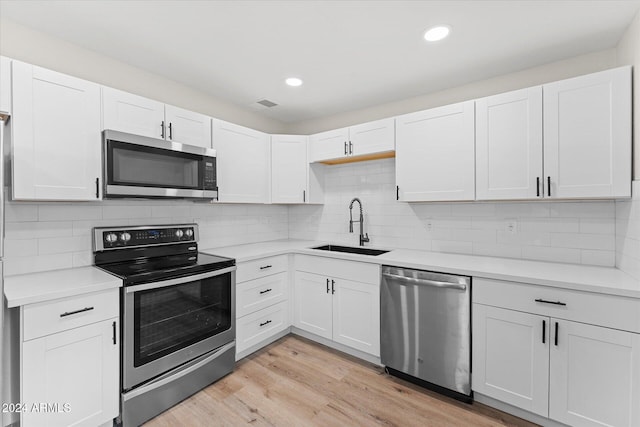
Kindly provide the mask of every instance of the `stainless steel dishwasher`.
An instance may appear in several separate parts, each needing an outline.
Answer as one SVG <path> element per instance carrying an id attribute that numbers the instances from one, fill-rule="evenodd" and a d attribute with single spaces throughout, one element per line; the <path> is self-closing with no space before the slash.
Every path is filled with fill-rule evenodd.
<path id="1" fill-rule="evenodd" d="M 391 374 L 467 402 L 471 402 L 470 369 L 471 358 L 470 303 L 471 278 L 426 271 L 408 269 L 390 266 L 382 266 L 381 302 L 381 361 Z"/>

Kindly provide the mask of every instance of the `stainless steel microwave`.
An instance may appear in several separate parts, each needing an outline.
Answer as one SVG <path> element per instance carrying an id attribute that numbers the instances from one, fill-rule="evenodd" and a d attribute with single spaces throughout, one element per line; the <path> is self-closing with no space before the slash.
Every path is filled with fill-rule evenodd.
<path id="1" fill-rule="evenodd" d="M 110 130 L 104 130 L 103 135 L 103 169 L 104 197 L 109 198 L 136 197 L 151 198 L 178 198 L 217 199 L 216 168 L 216 151 L 210 148 L 189 145 Z"/>

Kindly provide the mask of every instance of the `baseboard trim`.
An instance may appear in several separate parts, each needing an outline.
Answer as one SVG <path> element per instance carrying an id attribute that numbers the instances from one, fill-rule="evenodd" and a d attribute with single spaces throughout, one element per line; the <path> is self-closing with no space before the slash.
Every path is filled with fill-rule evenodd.
<path id="1" fill-rule="evenodd" d="M 475 401 L 523 419 L 547 427 L 569 427 L 566 425 L 553 420 L 527 411 L 508 404 L 487 396 L 474 392 L 474 399 Z"/>

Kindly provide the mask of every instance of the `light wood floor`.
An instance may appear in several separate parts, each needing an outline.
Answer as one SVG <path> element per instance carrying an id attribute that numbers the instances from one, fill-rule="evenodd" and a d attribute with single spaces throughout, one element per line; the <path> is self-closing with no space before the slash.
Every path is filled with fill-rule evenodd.
<path id="1" fill-rule="evenodd" d="M 236 426 L 249 424 L 259 426 L 368 426 L 373 425 L 396 426 L 439 426 L 445 427 L 465 426 L 510 426 L 527 427 L 535 425 L 478 403 L 467 405 L 429 391 L 384 373 L 381 368 L 300 337 L 289 335 L 237 363 L 234 372 L 149 421 L 144 427 L 207 426 Z"/>

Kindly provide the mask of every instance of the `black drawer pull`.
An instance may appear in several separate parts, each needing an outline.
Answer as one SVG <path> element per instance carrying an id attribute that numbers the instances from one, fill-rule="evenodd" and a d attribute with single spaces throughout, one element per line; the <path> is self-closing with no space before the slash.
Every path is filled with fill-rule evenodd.
<path id="1" fill-rule="evenodd" d="M 264 294 L 269 292 L 273 290 L 270 288 L 259 292 L 259 294 Z"/>
<path id="2" fill-rule="evenodd" d="M 272 321 L 270 320 L 268 320 L 264 322 L 259 324 L 260 327 L 264 326 L 270 323 L 272 323 Z"/>
<path id="3" fill-rule="evenodd" d="M 260 270 L 269 269 L 267 268 L 272 268 L 272 265 L 264 265 L 266 266 L 262 266 L 261 265 Z"/>
<path id="4" fill-rule="evenodd" d="M 549 175 L 547 178 L 547 189 L 548 197 L 551 197 L 551 178 Z"/>
<path id="5" fill-rule="evenodd" d="M 67 312 L 60 314 L 60 317 L 64 317 L 76 314 L 83 312 L 89 311 L 94 309 L 94 307 L 85 307 L 85 308 L 69 312 Z"/>
<path id="6" fill-rule="evenodd" d="M 545 344 L 546 342 L 546 322 L 544 319 L 542 322 L 542 343 Z"/>
<path id="7" fill-rule="evenodd" d="M 326 293 L 329 293 L 329 285 L 330 279 L 327 278 L 326 281 Z"/>
<path id="8" fill-rule="evenodd" d="M 536 180 L 536 196 L 539 197 L 540 197 L 540 177 L 537 177 Z"/>
<path id="9" fill-rule="evenodd" d="M 558 346 L 558 338 L 559 326 L 558 322 L 555 322 L 555 346 Z"/>
<path id="10" fill-rule="evenodd" d="M 112 324 L 113 334 L 113 336 L 112 340 L 114 345 L 116 345 L 116 324 L 115 320 Z"/>
<path id="11" fill-rule="evenodd" d="M 550 301 L 542 299 L 535 299 L 535 302 L 557 305 L 561 306 L 565 306 L 568 304 L 558 301 Z"/>

